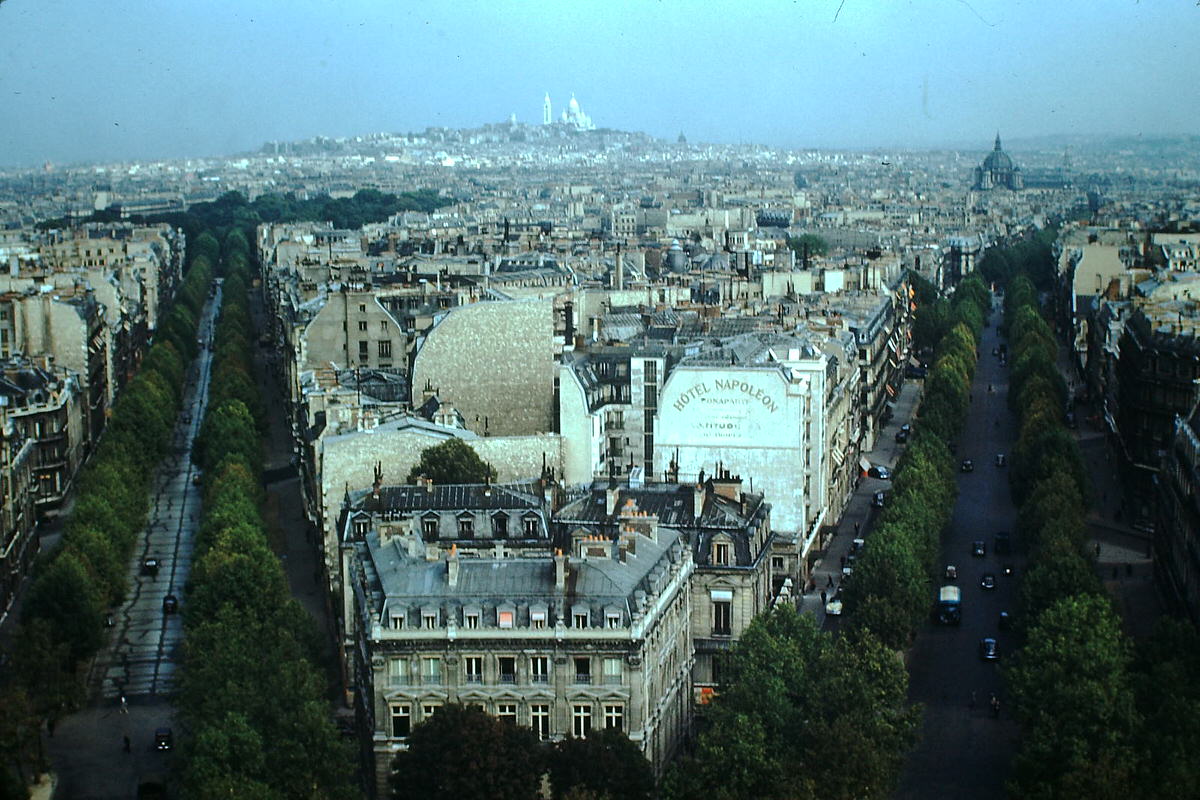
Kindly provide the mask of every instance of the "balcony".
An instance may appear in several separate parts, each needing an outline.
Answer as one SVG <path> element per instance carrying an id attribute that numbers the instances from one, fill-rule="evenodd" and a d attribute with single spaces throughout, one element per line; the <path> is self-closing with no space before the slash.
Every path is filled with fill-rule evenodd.
<path id="1" fill-rule="evenodd" d="M 588 673 L 576 673 L 574 677 L 574 683 L 578 684 L 589 685 L 592 683 L 592 676 Z"/>

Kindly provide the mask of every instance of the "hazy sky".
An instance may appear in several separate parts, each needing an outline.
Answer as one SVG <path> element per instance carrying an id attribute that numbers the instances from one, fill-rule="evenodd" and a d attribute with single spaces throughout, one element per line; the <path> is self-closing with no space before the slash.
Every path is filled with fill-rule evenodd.
<path id="1" fill-rule="evenodd" d="M 1195 0 L 637 0 L 500 0 L 437 2 L 338 0 L 0 0 L 0 164 L 201 156 L 256 149 L 266 140 L 424 129 L 428 126 L 472 127 L 517 115 L 521 122 L 540 122 L 543 93 L 549 92 L 557 115 L 572 92 L 598 125 L 673 137 L 682 131 L 693 141 L 751 142 L 800 147 L 928 146 L 976 141 L 985 150 L 998 128 L 1006 138 L 1058 133 L 1197 133 L 1200 129 L 1200 8 Z"/>

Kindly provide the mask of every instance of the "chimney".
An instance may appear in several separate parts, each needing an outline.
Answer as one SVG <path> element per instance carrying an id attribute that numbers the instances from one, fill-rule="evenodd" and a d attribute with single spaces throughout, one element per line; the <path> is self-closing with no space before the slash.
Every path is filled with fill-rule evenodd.
<path id="1" fill-rule="evenodd" d="M 447 560 L 447 583 L 450 588 L 456 588 L 458 583 L 459 571 L 459 560 L 457 552 L 457 545 L 453 544 L 449 552 Z"/>
<path id="2" fill-rule="evenodd" d="M 428 477 L 424 477 L 424 482 L 427 493 L 432 494 L 434 490 L 434 483 L 432 479 Z"/>
<path id="3" fill-rule="evenodd" d="M 606 490 L 606 515 L 610 516 L 614 514 L 618 498 L 619 490 L 615 482 L 611 482 Z"/>
<path id="4" fill-rule="evenodd" d="M 568 557 L 563 553 L 561 549 L 556 549 L 554 557 L 555 569 L 555 587 L 556 591 L 561 592 L 565 591 L 568 567 Z"/>
<path id="5" fill-rule="evenodd" d="M 697 520 L 702 516 L 707 493 L 705 484 L 703 471 L 701 471 L 699 478 L 693 489 L 693 515 Z"/>

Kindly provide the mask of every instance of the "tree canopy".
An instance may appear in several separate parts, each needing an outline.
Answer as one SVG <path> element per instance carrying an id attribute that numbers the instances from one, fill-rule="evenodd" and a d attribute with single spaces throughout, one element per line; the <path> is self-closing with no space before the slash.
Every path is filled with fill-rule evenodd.
<path id="1" fill-rule="evenodd" d="M 435 484 L 453 484 L 482 483 L 496 479 L 497 472 L 491 464 L 482 460 L 470 445 L 458 438 L 451 438 L 437 445 L 422 450 L 419 461 L 411 469 L 407 477 L 407 483 L 414 483 L 421 477 L 430 478 Z"/>

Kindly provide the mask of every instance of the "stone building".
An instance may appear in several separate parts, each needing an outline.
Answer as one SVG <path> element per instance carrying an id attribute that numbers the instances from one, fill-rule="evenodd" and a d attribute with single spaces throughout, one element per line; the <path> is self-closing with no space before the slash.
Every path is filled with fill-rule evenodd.
<path id="1" fill-rule="evenodd" d="M 385 795 L 392 757 L 403 748 L 409 731 L 448 702 L 466 703 L 534 729 L 543 740 L 586 735 L 596 728 L 616 728 L 625 731 L 658 769 L 668 762 L 690 727 L 690 579 L 694 566 L 691 549 L 678 531 L 659 525 L 655 515 L 640 511 L 614 514 L 611 532 L 593 533 L 588 525 L 570 526 L 550 522 L 557 489 L 545 479 L 535 484 L 380 487 L 348 494 L 341 530 L 346 585 L 344 647 L 352 667 L 354 695 L 362 729 L 370 732 L 377 791 Z M 616 513 L 616 490 L 608 492 L 605 513 Z"/>
<path id="2" fill-rule="evenodd" d="M 76 375 L 62 368 L 52 368 L 25 361 L 10 360 L 0 363 L 0 399 L 6 406 L 8 419 L 14 430 L 33 444 L 34 451 L 30 491 L 39 513 L 44 514 L 59 507 L 70 489 L 84 455 L 86 443 L 83 396 Z"/>
<path id="3" fill-rule="evenodd" d="M 35 451 L 34 443 L 13 423 L 5 403 L 0 402 L 0 618 L 7 612 L 22 581 L 32 565 L 39 548 L 36 527 L 32 473 Z"/>
<path id="4" fill-rule="evenodd" d="M 1173 434 L 1166 452 L 1157 484 L 1158 491 L 1155 526 L 1155 569 L 1157 582 L 1164 595 L 1189 616 L 1194 624 L 1200 623 L 1200 550 L 1196 547 L 1200 539 L 1200 406 L 1187 417 L 1175 416 Z"/>
<path id="5" fill-rule="evenodd" d="M 1020 167 L 1016 166 L 1009 155 L 1003 151 L 999 134 L 997 133 L 993 150 L 984 160 L 980 166 L 975 168 L 973 174 L 973 189 L 980 190 L 989 190 L 999 188 L 1014 190 L 1021 190 L 1024 185 Z"/>

